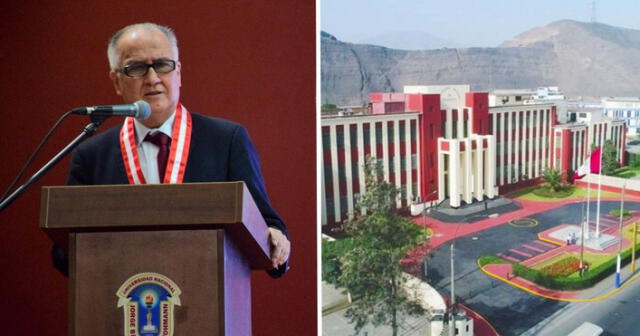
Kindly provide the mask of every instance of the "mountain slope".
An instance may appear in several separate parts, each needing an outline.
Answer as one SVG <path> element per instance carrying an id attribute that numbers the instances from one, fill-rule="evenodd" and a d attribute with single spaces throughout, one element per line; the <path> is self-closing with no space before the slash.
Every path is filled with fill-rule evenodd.
<path id="1" fill-rule="evenodd" d="M 540 86 L 560 86 L 568 96 L 640 96 L 640 90 L 637 85 L 640 81 L 640 31 L 615 27 L 597 23 L 586 23 L 564 20 L 527 31 L 504 43 L 499 48 L 471 48 L 410 51 L 390 49 L 382 47 L 347 43 L 325 37 L 321 39 L 321 54 L 322 102 L 329 102 L 341 105 L 359 105 L 367 101 L 368 93 L 378 91 L 392 91 L 401 92 L 403 85 L 453 84 L 471 84 L 472 90 L 485 91 L 500 88 L 530 88 Z"/>

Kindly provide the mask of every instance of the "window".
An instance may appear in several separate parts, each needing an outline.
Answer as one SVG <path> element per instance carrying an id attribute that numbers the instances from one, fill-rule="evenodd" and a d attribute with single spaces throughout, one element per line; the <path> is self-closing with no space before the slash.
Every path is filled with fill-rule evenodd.
<path id="1" fill-rule="evenodd" d="M 364 125 L 363 126 L 363 135 L 364 141 L 363 141 L 366 148 L 370 146 L 370 128 L 368 124 Z"/>
<path id="2" fill-rule="evenodd" d="M 433 125 L 431 122 L 429 125 L 429 138 L 432 139 L 433 139 Z"/>
<path id="3" fill-rule="evenodd" d="M 412 154 L 411 157 L 411 169 L 417 169 L 417 156 L 416 154 Z"/>
<path id="4" fill-rule="evenodd" d="M 337 147 L 340 149 L 344 148 L 344 130 L 342 126 L 339 126 L 338 125 L 336 135 L 337 133 L 336 139 L 337 137 Z"/>
<path id="5" fill-rule="evenodd" d="M 412 121 L 411 120 L 410 127 L 410 131 L 411 141 L 417 140 L 416 139 L 416 122 Z"/>
<path id="6" fill-rule="evenodd" d="M 350 125 L 350 144 L 351 148 L 358 148 L 357 139 L 358 134 L 358 130 L 357 125 L 352 125 L 357 127 L 351 127 Z"/>
<path id="7" fill-rule="evenodd" d="M 328 126 L 327 128 L 323 127 L 322 132 L 322 141 L 323 149 L 326 150 L 330 148 L 330 134 Z"/>

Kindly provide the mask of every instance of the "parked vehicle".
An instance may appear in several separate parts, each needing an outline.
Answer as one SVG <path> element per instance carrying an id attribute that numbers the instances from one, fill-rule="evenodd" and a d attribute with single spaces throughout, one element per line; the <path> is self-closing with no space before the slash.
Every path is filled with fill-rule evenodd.
<path id="1" fill-rule="evenodd" d="M 567 335 L 570 336 L 597 336 L 601 335 L 604 331 L 603 328 L 600 327 L 590 322 L 585 322 L 569 334 Z"/>

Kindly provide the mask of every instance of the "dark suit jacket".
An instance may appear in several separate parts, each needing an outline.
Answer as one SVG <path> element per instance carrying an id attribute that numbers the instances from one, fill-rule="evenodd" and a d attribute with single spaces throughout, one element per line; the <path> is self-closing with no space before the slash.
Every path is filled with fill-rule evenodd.
<path id="1" fill-rule="evenodd" d="M 281 218 L 272 207 L 268 198 L 260 168 L 258 156 L 245 128 L 237 123 L 217 118 L 192 113 L 192 131 L 188 162 L 185 170 L 184 183 L 201 182 L 244 181 L 253 197 L 268 226 L 276 228 L 288 236 L 285 226 Z M 73 153 L 68 184 L 74 185 L 129 184 L 121 154 L 119 138 L 121 124 L 83 142 Z M 268 271 L 271 276 L 278 277 L 286 271 L 286 264 L 276 270 Z M 66 267 L 66 261 L 56 261 L 56 254 L 61 253 L 54 248 L 54 263 L 60 270 L 59 266 Z"/>

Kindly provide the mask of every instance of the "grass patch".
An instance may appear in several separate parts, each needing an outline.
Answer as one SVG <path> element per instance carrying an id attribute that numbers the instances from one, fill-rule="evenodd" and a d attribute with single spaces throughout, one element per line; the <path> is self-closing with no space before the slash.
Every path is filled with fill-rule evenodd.
<path id="1" fill-rule="evenodd" d="M 552 190 L 549 186 L 544 186 L 536 188 L 531 192 L 537 196 L 544 198 L 550 198 L 555 199 L 566 198 L 573 195 L 575 187 L 563 187 L 556 191 Z"/>
<path id="2" fill-rule="evenodd" d="M 494 255 L 483 255 L 478 259 L 478 263 L 480 267 L 484 267 L 485 265 L 494 264 L 506 264 L 510 263 L 510 262 Z"/>
<path id="3" fill-rule="evenodd" d="M 542 261 L 532 266 L 533 269 L 539 270 L 563 259 L 574 255 L 570 253 L 561 253 L 549 259 L 545 260 Z"/>
<path id="4" fill-rule="evenodd" d="M 572 186 L 566 187 L 566 190 L 571 190 L 570 194 L 563 198 L 558 198 L 542 196 L 535 190 L 546 188 L 548 188 L 543 186 L 535 186 L 521 189 L 508 194 L 508 197 L 513 198 L 518 198 L 529 201 L 546 202 L 553 202 L 564 199 L 584 199 L 587 194 L 586 188 Z M 619 198 L 621 194 L 607 191 L 602 191 L 602 197 Z M 592 184 L 591 197 L 593 198 L 597 196 L 597 185 L 594 189 Z"/>

